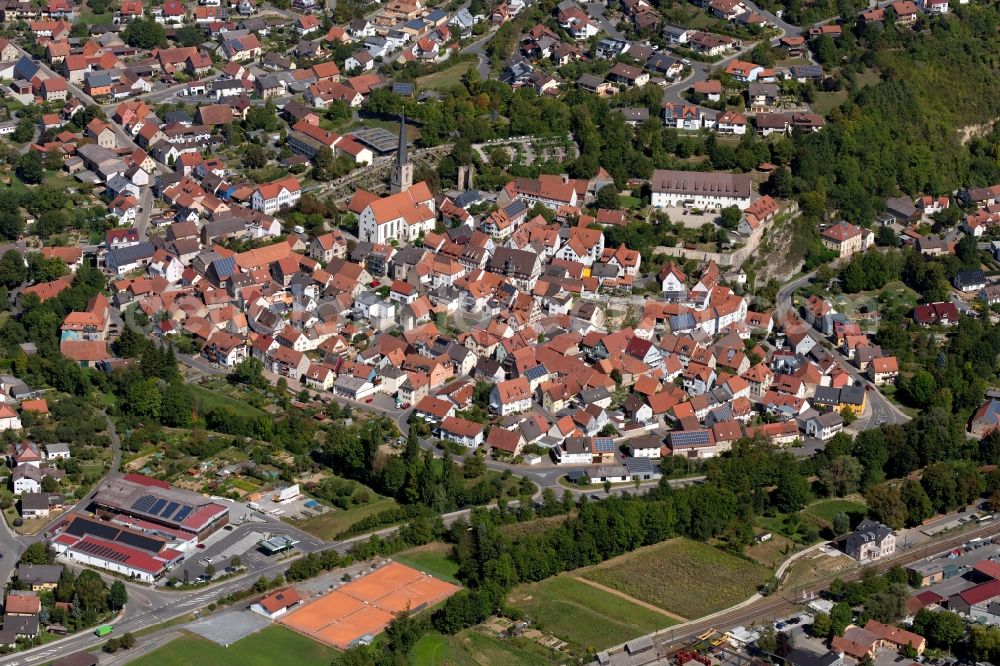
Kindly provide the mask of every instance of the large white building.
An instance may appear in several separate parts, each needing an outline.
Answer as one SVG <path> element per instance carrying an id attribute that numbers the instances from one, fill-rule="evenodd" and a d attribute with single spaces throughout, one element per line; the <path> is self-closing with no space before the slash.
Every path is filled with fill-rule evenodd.
<path id="1" fill-rule="evenodd" d="M 301 196 L 301 188 L 299 182 L 292 175 L 283 179 L 261 185 L 252 193 L 251 202 L 253 209 L 271 215 L 282 209 L 295 206 Z"/>
<path id="2" fill-rule="evenodd" d="M 652 201 L 654 207 L 665 207 L 680 206 L 710 209 L 734 206 L 744 211 L 751 204 L 751 183 L 750 176 L 746 174 L 733 174 L 725 172 L 700 172 L 665 170 L 655 170 L 651 179 Z"/>

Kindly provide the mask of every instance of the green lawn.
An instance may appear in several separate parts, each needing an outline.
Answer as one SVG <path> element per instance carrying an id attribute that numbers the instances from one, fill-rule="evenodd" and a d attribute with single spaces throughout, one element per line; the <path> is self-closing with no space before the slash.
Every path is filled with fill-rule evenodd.
<path id="1" fill-rule="evenodd" d="M 419 89 L 423 90 L 430 89 L 446 89 L 461 83 L 462 78 L 468 71 L 475 61 L 466 61 L 451 66 L 431 74 L 417 78 L 416 83 Z"/>
<path id="2" fill-rule="evenodd" d="M 819 92 L 815 93 L 814 101 L 810 105 L 814 113 L 825 116 L 838 107 L 847 99 L 848 94 L 846 90 L 841 90 L 834 92 Z"/>
<path id="3" fill-rule="evenodd" d="M 327 540 L 331 540 L 358 521 L 375 514 L 398 506 L 396 501 L 391 498 L 381 498 L 370 503 L 344 510 L 334 508 L 316 517 L 293 521 L 286 519 L 289 523 L 318 537 Z"/>
<path id="4" fill-rule="evenodd" d="M 575 579 L 567 575 L 560 575 L 537 583 L 519 585 L 511 592 L 511 605 L 525 612 L 540 630 L 550 633 L 579 648 L 601 650 L 676 623 L 668 617 Z"/>
<path id="5" fill-rule="evenodd" d="M 293 663 L 297 666 L 328 666 L 338 652 L 333 648 L 323 645 L 280 625 L 272 625 L 225 648 L 193 634 L 175 640 L 132 662 L 137 666 L 190 666 L 194 664 L 211 664 L 215 666 L 270 666 L 274 664 Z"/>
<path id="6" fill-rule="evenodd" d="M 805 514 L 824 522 L 829 525 L 832 524 L 835 516 L 840 513 L 846 513 L 850 515 L 852 520 L 852 525 L 858 522 L 866 513 L 866 507 L 863 503 L 847 499 L 830 499 L 817 502 L 810 505 L 803 510 Z"/>
<path id="7" fill-rule="evenodd" d="M 101 14 L 96 14 L 86 7 L 79 15 L 76 21 L 78 23 L 84 23 L 88 25 L 96 25 L 112 24 L 114 13 L 108 12 Z"/>
<path id="8" fill-rule="evenodd" d="M 663 543 L 643 548 L 582 571 L 583 577 L 619 591 L 629 596 L 690 619 L 698 618 L 729 607 L 750 597 L 771 577 L 769 568 L 722 551 L 709 545 L 684 539 L 674 539 Z"/>
<path id="9" fill-rule="evenodd" d="M 200 402 L 203 411 L 213 408 L 220 407 L 225 407 L 231 409 L 238 415 L 246 417 L 255 417 L 266 416 L 265 412 L 253 406 L 246 402 L 238 400 L 195 384 L 189 384 L 196 401 Z"/>
<path id="10" fill-rule="evenodd" d="M 531 640 L 524 638 L 499 639 L 472 629 L 461 632 L 454 636 L 447 636 L 434 632 L 426 634 L 416 643 L 410 653 L 410 663 L 422 666 L 533 666 L 543 664 L 549 664 L 559 661 L 552 651 Z"/>
<path id="11" fill-rule="evenodd" d="M 643 204 L 640 198 L 632 196 L 620 196 L 620 202 L 623 208 L 628 209 L 634 209 L 638 208 Z"/>
<path id="12" fill-rule="evenodd" d="M 459 582 L 456 577 L 459 567 L 458 563 L 450 557 L 451 546 L 441 543 L 434 543 L 414 548 L 396 554 L 393 558 L 397 561 L 446 581 L 457 583 Z"/>

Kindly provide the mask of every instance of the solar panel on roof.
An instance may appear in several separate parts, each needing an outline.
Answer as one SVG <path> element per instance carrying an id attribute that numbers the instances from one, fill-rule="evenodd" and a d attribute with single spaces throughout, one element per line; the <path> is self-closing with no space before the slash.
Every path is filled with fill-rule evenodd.
<path id="1" fill-rule="evenodd" d="M 536 379 L 545 375 L 547 371 L 544 365 L 541 364 L 536 366 L 529 368 L 524 373 L 526 378 L 532 379 Z"/>
<path id="2" fill-rule="evenodd" d="M 170 502 L 159 515 L 161 519 L 167 520 L 178 508 L 180 504 L 176 502 Z"/>
<path id="3" fill-rule="evenodd" d="M 82 537 L 89 535 L 113 541 L 121 530 L 114 526 L 93 520 L 77 518 L 66 528 L 65 532 L 74 536 Z"/>
<path id="4" fill-rule="evenodd" d="M 144 495 L 134 502 L 131 508 L 142 513 L 148 512 L 149 508 L 155 503 L 156 499 L 154 496 L 148 495 Z"/>
<path id="5" fill-rule="evenodd" d="M 615 448 L 614 441 L 612 438 L 606 437 L 599 437 L 594 439 L 594 446 L 595 450 L 602 453 L 613 452 Z"/>
<path id="6" fill-rule="evenodd" d="M 123 530 L 114 541 L 148 552 L 157 552 L 163 547 L 163 541 L 152 538 L 139 533 Z"/>
<path id="7" fill-rule="evenodd" d="M 183 506 L 177 513 L 174 517 L 173 520 L 178 523 L 182 522 L 191 512 L 194 508 L 189 506 Z"/>
<path id="8" fill-rule="evenodd" d="M 707 431 L 690 431 L 688 432 L 677 432 L 671 433 L 671 444 L 675 446 L 690 446 L 707 443 L 709 440 Z"/>
<path id="9" fill-rule="evenodd" d="M 158 499 L 147 512 L 152 515 L 159 515 L 160 511 L 165 507 L 168 502 L 166 499 Z"/>
<path id="10" fill-rule="evenodd" d="M 625 464 L 630 473 L 634 474 L 639 473 L 653 473 L 653 468 L 652 464 L 648 458 L 635 457 L 625 459 Z"/>

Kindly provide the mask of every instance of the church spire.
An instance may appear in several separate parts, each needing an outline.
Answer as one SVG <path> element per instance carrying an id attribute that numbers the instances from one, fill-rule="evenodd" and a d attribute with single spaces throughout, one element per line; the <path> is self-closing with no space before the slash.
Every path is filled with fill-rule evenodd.
<path id="1" fill-rule="evenodd" d="M 399 143 L 397 159 L 397 164 L 400 165 L 407 163 L 407 147 L 406 126 L 405 111 L 400 116 Z"/>
<path id="2" fill-rule="evenodd" d="M 400 117 L 399 143 L 396 162 L 393 169 L 390 184 L 390 189 L 392 193 L 396 193 L 405 191 L 413 185 L 414 166 L 408 161 L 405 112 Z"/>

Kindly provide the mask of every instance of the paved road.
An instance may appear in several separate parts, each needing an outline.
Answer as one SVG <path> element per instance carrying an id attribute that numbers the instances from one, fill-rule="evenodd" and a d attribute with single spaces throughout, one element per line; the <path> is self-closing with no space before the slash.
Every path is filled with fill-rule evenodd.
<path id="1" fill-rule="evenodd" d="M 771 12 L 764 9 L 750 0 L 742 0 L 751 12 L 755 12 L 763 16 L 771 24 L 783 31 L 787 35 L 796 35 L 803 31 L 803 29 L 787 22 L 777 16 Z"/>
<path id="2" fill-rule="evenodd" d="M 5 584 L 12 576 L 18 560 L 26 545 L 10 530 L 5 519 L 0 518 L 0 580 Z"/>
<path id="3" fill-rule="evenodd" d="M 476 56 L 478 60 L 477 70 L 482 80 L 487 80 L 491 72 L 491 62 L 490 57 L 486 54 L 485 47 L 495 34 L 495 31 L 490 31 L 483 36 L 462 49 L 459 53 L 466 54 L 471 54 Z"/>
<path id="4" fill-rule="evenodd" d="M 160 90 L 157 90 L 130 98 L 129 101 L 138 100 L 142 100 L 156 104 L 171 99 L 180 92 L 187 88 L 190 82 L 185 82 L 172 85 Z M 198 80 L 206 84 L 213 81 L 221 76 L 223 72 L 215 72 Z M 113 103 L 102 106 L 106 110 L 115 108 L 118 103 Z"/>
<path id="5" fill-rule="evenodd" d="M 146 187 L 141 190 L 139 205 L 139 211 L 136 216 L 134 225 L 138 231 L 140 240 L 147 240 L 147 226 L 152 212 L 153 200 L 152 188 Z"/>

